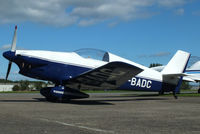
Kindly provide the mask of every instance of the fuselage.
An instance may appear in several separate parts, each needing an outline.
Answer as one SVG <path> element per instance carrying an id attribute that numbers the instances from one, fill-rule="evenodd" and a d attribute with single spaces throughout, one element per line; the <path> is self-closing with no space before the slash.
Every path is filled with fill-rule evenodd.
<path id="1" fill-rule="evenodd" d="M 73 78 L 93 69 L 97 68 L 108 63 L 108 62 L 119 61 L 125 62 L 132 65 L 142 68 L 144 71 L 135 76 L 119 87 L 119 89 L 133 90 L 152 91 L 159 91 L 163 88 L 162 79 L 162 75 L 160 72 L 153 70 L 141 65 L 120 57 L 116 55 L 110 53 L 105 53 L 104 59 L 100 60 L 93 59 L 92 57 L 84 57 L 75 52 L 56 52 L 48 51 L 28 50 L 16 50 L 16 52 L 7 51 L 2 55 L 7 59 L 16 63 L 20 69 L 19 73 L 25 76 L 42 80 L 52 81 L 58 85 L 62 85 L 62 81 Z M 110 58 L 105 58 L 106 54 Z"/>

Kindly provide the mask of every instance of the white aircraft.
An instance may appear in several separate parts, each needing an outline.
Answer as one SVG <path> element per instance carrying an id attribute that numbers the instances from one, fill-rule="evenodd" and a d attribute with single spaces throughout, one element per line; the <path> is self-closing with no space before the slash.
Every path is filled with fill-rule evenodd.
<path id="1" fill-rule="evenodd" d="M 200 61 L 198 61 L 194 63 L 191 67 L 185 69 L 187 70 L 184 71 L 189 72 L 200 72 Z M 161 66 L 152 67 L 150 68 L 160 72 L 166 67 L 164 66 L 165 65 Z"/>
<path id="2" fill-rule="evenodd" d="M 50 51 L 30 50 L 16 50 L 16 36 L 17 26 L 15 29 L 11 50 L 3 53 L 4 57 L 9 60 L 8 68 L 6 78 L 7 79 L 11 68 L 12 62 L 16 63 L 20 69 L 19 73 L 25 76 L 42 80 L 52 81 L 56 85 L 53 87 L 49 87 L 41 89 L 41 94 L 47 98 L 47 100 L 66 100 L 80 98 L 86 98 L 90 96 L 80 91 L 83 89 L 91 89 L 95 90 L 108 89 L 132 90 L 143 91 L 155 91 L 159 92 L 161 91 L 166 92 L 173 91 L 175 97 L 176 97 L 175 93 L 179 90 L 182 79 L 182 75 L 183 76 L 187 75 L 184 72 L 190 57 L 190 53 L 179 50 L 176 53 L 164 69 L 160 72 L 154 70 L 129 60 L 123 58 L 111 53 L 100 50 L 92 49 L 81 49 L 77 51 L 71 52 L 54 52 Z"/>
<path id="3" fill-rule="evenodd" d="M 185 81 L 192 82 L 200 82 L 200 74 L 197 72 L 200 72 L 200 61 L 198 61 L 191 66 L 192 67 L 186 68 L 185 72 L 187 72 L 187 75 L 183 77 L 184 82 Z M 166 66 L 158 66 L 154 67 L 151 67 L 151 69 L 161 72 L 165 67 Z"/>

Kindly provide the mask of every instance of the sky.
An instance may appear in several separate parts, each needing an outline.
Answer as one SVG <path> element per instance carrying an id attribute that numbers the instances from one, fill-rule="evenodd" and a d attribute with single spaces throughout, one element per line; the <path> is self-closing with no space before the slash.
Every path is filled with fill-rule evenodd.
<path id="1" fill-rule="evenodd" d="M 105 50 L 138 63 L 147 66 L 151 63 L 156 63 L 167 64 L 168 62 L 177 50 L 183 50 L 189 52 L 194 56 L 200 56 L 199 52 L 200 48 L 200 0 L 47 0 L 0 0 L 0 47 L 1 55 L 4 51 L 8 50 L 12 41 L 15 24 L 18 26 L 17 49 L 36 50 L 65 51 L 73 51 L 82 48 L 95 48 Z M 1 56 L 0 58 L 1 67 L 0 72 L 0 78 L 5 78 L 8 61 Z M 9 79 L 27 79 L 18 74 L 17 74 L 19 70 L 17 66 L 13 65 Z"/>

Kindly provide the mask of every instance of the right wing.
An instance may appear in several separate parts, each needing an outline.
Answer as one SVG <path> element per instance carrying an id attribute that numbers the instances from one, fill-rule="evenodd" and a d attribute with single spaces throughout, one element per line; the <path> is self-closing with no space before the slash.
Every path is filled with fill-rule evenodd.
<path id="1" fill-rule="evenodd" d="M 111 62 L 107 64 L 89 71 L 74 78 L 67 80 L 63 81 L 66 87 L 79 90 L 84 89 L 115 89 L 119 87 L 126 82 L 131 78 L 143 71 L 144 70 L 140 68 L 123 62 Z"/>

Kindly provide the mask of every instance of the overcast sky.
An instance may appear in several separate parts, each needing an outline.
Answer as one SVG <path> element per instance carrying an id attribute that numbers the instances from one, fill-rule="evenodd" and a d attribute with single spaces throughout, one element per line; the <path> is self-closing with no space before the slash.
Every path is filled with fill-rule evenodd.
<path id="1" fill-rule="evenodd" d="M 47 0 L 0 0 L 0 51 L 2 52 L 9 49 L 13 34 L 14 26 L 18 24 L 18 32 L 17 49 L 38 49 L 56 51 L 72 51 L 81 48 L 96 48 L 106 50 L 144 65 L 149 66 L 150 63 L 155 62 L 166 64 L 178 49 L 184 50 L 189 52 L 196 56 L 199 56 L 200 40 L 200 0 Z M 2 56 L 0 60 L 1 66 L 0 77 L 4 77 L 7 69 L 7 62 Z M 12 70 L 11 79 L 14 77 L 18 78 L 18 69 L 15 65 Z"/>

